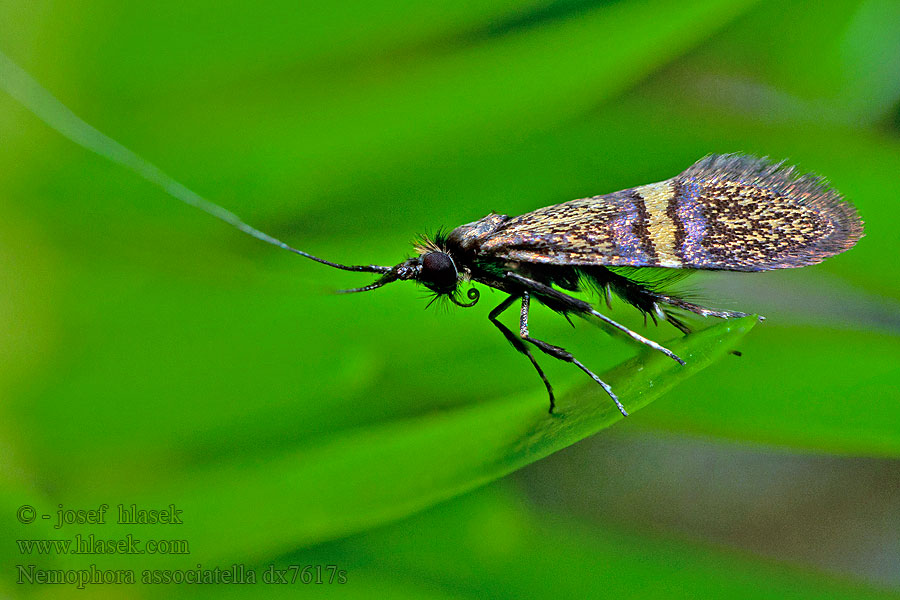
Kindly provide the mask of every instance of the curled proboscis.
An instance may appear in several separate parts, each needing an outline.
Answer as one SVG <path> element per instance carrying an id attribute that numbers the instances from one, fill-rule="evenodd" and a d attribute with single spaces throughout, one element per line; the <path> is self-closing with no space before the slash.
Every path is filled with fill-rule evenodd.
<path id="1" fill-rule="evenodd" d="M 474 287 L 470 287 L 466 294 L 467 298 L 471 300 L 471 302 L 465 303 L 459 301 L 455 296 L 451 295 L 450 298 L 452 302 L 458 306 L 463 307 L 471 307 L 475 305 L 480 298 L 480 294 L 479 290 Z"/>

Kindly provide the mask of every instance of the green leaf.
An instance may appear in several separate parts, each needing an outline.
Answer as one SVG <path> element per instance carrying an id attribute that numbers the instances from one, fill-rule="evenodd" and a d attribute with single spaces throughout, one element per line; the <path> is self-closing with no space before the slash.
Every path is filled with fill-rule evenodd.
<path id="1" fill-rule="evenodd" d="M 744 357 L 739 361 L 714 367 L 708 377 L 690 382 L 660 403 L 644 422 L 665 429 L 838 454 L 879 457 L 900 457 L 900 405 L 897 401 L 900 354 L 896 335 L 771 324 L 767 322 L 756 330 L 743 349 Z"/>
<path id="2" fill-rule="evenodd" d="M 175 499 L 189 517 L 179 532 L 189 536 L 200 549 L 193 556 L 224 558 L 235 556 L 262 557 L 346 535 L 392 521 L 492 481 L 612 425 L 623 418 L 608 397 L 595 383 L 563 396 L 553 417 L 547 414 L 545 398 L 515 396 L 347 431 L 317 439 L 310 439 L 300 448 L 261 459 L 242 458 L 207 468 L 187 469 L 148 490 L 136 485 L 123 494 L 120 482 L 96 482 L 83 504 L 125 494 L 139 503 L 164 505 Z M 684 367 L 655 351 L 641 353 L 601 376 L 610 383 L 630 410 L 635 412 L 727 353 L 757 323 L 754 317 L 722 322 L 672 343 L 670 348 L 688 362 Z M 256 505 L 266 510 L 247 511 Z"/>

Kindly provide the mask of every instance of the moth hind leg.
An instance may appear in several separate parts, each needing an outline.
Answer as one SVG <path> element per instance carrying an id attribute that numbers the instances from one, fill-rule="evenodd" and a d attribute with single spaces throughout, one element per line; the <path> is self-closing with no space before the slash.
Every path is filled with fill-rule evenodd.
<path id="1" fill-rule="evenodd" d="M 750 315 L 746 313 L 731 311 L 720 311 L 707 308 L 691 303 L 675 297 L 658 294 L 659 298 L 658 301 L 667 305 L 661 309 L 670 323 L 681 331 L 686 335 L 690 334 L 692 330 L 677 317 L 669 307 L 673 307 L 706 317 L 711 316 L 725 319 L 745 317 Z M 731 350 L 730 353 L 738 357 L 742 356 L 742 352 L 735 350 Z M 764 317 L 760 316 L 758 320 L 763 321 Z"/>
<path id="2" fill-rule="evenodd" d="M 684 334 L 689 334 L 694 330 L 676 313 L 676 309 L 706 317 L 711 316 L 726 319 L 750 316 L 744 312 L 715 310 L 692 303 L 676 296 L 662 293 L 659 289 L 659 283 L 640 281 L 619 272 L 614 272 L 606 268 L 595 268 L 583 272 L 607 298 L 610 290 L 626 302 L 634 306 L 644 314 L 645 319 L 649 315 L 656 325 L 657 318 L 667 321 Z M 662 277 L 663 285 L 667 278 Z"/>
<path id="3" fill-rule="evenodd" d="M 704 307 L 673 296 L 655 293 L 651 293 L 655 300 L 655 307 L 658 314 L 662 314 L 664 319 L 684 334 L 689 335 L 693 331 L 692 327 L 685 323 L 673 308 L 705 317 L 714 317 L 726 319 L 750 316 L 746 313 L 734 311 L 722 311 Z M 733 354 L 741 356 L 737 351 L 732 351 Z"/>
<path id="4" fill-rule="evenodd" d="M 679 318 L 666 305 L 680 300 L 673 297 L 663 295 L 654 290 L 651 283 L 636 280 L 603 267 L 596 267 L 589 269 L 584 269 L 583 274 L 600 293 L 610 307 L 610 297 L 613 293 L 627 303 L 638 309 L 644 315 L 644 323 L 646 327 L 648 315 L 656 326 L 659 320 L 664 320 L 669 322 L 680 331 L 686 335 L 693 330 Z"/>
<path id="5" fill-rule="evenodd" d="M 712 309 L 695 304 L 676 297 L 662 294 L 654 293 L 655 298 L 657 302 L 705 317 L 711 316 L 725 319 L 746 317 L 751 315 L 746 313 L 735 311 L 724 311 Z"/>
<path id="6" fill-rule="evenodd" d="M 666 310 L 666 308 L 661 308 L 661 310 L 665 316 L 665 320 L 669 322 L 673 326 L 684 334 L 689 335 L 693 330 L 670 310 Z"/>

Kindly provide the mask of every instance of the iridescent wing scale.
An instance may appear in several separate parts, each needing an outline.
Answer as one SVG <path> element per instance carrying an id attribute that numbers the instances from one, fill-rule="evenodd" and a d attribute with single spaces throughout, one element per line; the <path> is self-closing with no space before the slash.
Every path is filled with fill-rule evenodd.
<path id="1" fill-rule="evenodd" d="M 529 263 L 650 267 L 745 271 L 758 271 L 811 265 L 850 248 L 862 237 L 862 223 L 852 205 L 818 176 L 797 174 L 793 167 L 743 155 L 710 155 L 672 179 L 604 195 L 569 201 L 510 218 L 494 215 L 458 229 L 450 236 L 477 246 L 479 258 Z"/>

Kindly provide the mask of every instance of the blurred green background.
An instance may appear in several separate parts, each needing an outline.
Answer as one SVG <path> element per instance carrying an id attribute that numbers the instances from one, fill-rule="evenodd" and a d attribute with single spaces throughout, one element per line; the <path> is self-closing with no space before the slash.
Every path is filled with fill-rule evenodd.
<path id="1" fill-rule="evenodd" d="M 302 594 L 338 598 L 748 597 L 900 597 L 900 280 L 897 267 L 900 179 L 900 4 L 896 0 L 770 1 L 734 0 L 668 1 L 505 0 L 438 3 L 415 0 L 328 3 L 68 0 L 1 0 L 0 49 L 79 115 L 189 186 L 292 245 L 346 264 L 395 264 L 407 256 L 414 235 L 475 220 L 492 210 L 511 213 L 669 178 L 707 153 L 738 151 L 787 160 L 826 177 L 859 207 L 867 234 L 855 249 L 815 267 L 762 274 L 697 274 L 686 288 L 713 306 L 762 313 L 769 318 L 739 341 L 743 357 L 726 356 L 617 425 L 525 468 L 518 468 L 585 435 L 532 431 L 505 415 L 524 414 L 540 430 L 547 402 L 538 378 L 485 319 L 502 297 L 486 291 L 476 308 L 423 311 L 422 293 L 400 283 L 365 295 L 335 296 L 331 290 L 367 284 L 368 276 L 335 271 L 262 244 L 177 201 L 132 173 L 67 141 L 4 93 L 0 93 L 0 563 L 0 595 L 37 598 L 272 597 Z M 213 586 L 17 585 L 15 564 L 45 568 L 175 568 L 334 564 L 347 571 L 347 584 Z M 190 556 L 22 556 L 14 540 L 70 537 L 77 533 L 189 540 Z M 16 521 L 16 508 L 27 503 L 44 512 L 117 503 L 184 508 L 184 526 L 27 526 Z M 568 348 L 599 373 L 637 351 L 582 322 L 576 329 L 542 308 L 532 311 L 532 332 Z M 605 411 L 610 407 L 577 370 L 539 358 L 560 393 Z M 610 315 L 640 328 L 640 317 L 619 302 Z M 664 324 L 646 334 L 663 342 L 679 336 Z M 627 385 L 648 389 L 655 381 L 632 374 Z M 540 435 L 556 440 L 538 453 Z"/>

